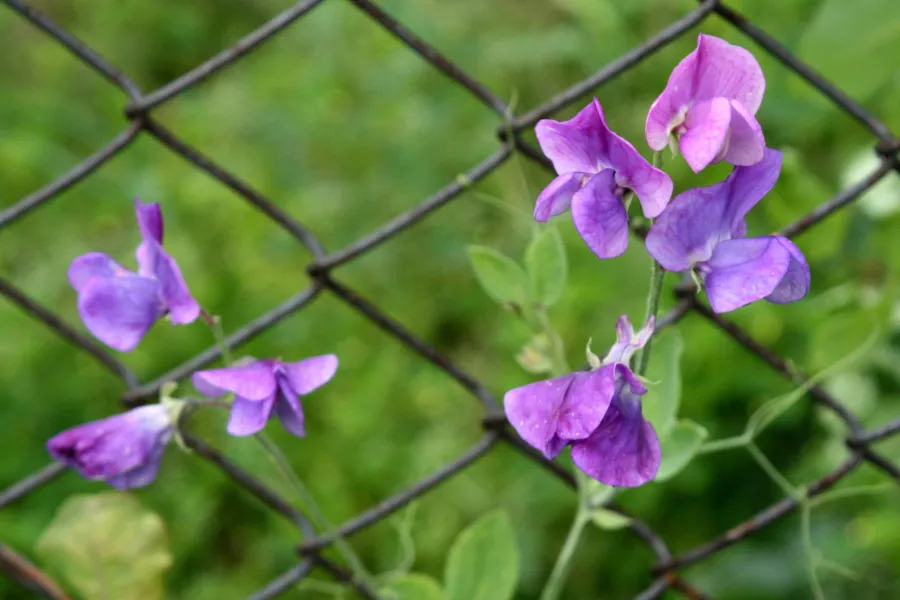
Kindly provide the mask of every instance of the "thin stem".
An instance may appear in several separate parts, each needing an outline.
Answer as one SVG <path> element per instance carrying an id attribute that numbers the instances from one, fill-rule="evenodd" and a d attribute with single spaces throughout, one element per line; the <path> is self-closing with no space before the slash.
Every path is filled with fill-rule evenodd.
<path id="1" fill-rule="evenodd" d="M 650 289 L 648 293 L 646 308 L 646 313 L 644 323 L 648 323 L 651 318 L 655 319 L 658 313 L 663 282 L 665 275 L 665 271 L 659 263 L 651 257 L 652 262 L 651 267 Z M 645 374 L 649 363 L 650 353 L 653 340 L 652 334 L 639 354 L 636 363 L 637 367 L 636 374 L 640 376 Z M 652 161 L 652 165 L 657 168 L 661 167 L 663 159 L 663 151 L 658 151 L 653 154 Z M 652 226 L 654 220 L 650 218 L 650 225 Z"/>
<path id="2" fill-rule="evenodd" d="M 651 272 L 650 289 L 648 295 L 645 323 L 649 322 L 651 318 L 655 320 L 659 309 L 660 299 L 665 272 L 659 263 L 653 260 L 651 267 Z M 653 340 L 652 334 L 638 356 L 636 375 L 640 376 L 644 375 L 648 366 L 651 348 Z"/>
<path id="3" fill-rule="evenodd" d="M 583 530 L 588 521 L 588 517 L 580 507 L 576 515 L 547 583 L 541 595 L 539 600 L 555 600 L 560 597 L 561 592 L 571 567 L 571 561 Z"/>
<path id="4" fill-rule="evenodd" d="M 745 447 L 750 440 L 747 436 L 742 435 L 704 443 L 700 448 L 698 452 L 700 454 L 707 454 L 730 450 Z"/>
<path id="5" fill-rule="evenodd" d="M 804 500 L 801 504 L 801 534 L 805 558 L 807 574 L 815 600 L 825 600 L 825 595 L 818 578 L 817 567 L 817 559 L 811 538 L 810 509 L 808 501 Z"/>
<path id="6" fill-rule="evenodd" d="M 254 436 L 259 442 L 274 465 L 293 490 L 304 512 L 313 522 L 320 532 L 334 539 L 335 546 L 339 553 L 346 562 L 353 575 L 353 579 L 365 585 L 368 589 L 373 590 L 378 589 L 372 584 L 372 579 L 362 562 L 340 534 L 338 529 L 331 524 L 277 445 L 273 442 L 263 433 L 259 433 Z"/>
<path id="7" fill-rule="evenodd" d="M 750 453 L 759 465 L 766 473 L 781 489 L 787 496 L 806 502 L 802 498 L 803 492 L 788 481 L 759 449 L 752 440 L 747 442 L 746 447 Z"/>
<path id="8" fill-rule="evenodd" d="M 815 507 L 833 501 L 861 495 L 872 495 L 896 489 L 892 483 L 887 483 L 856 486 L 826 492 L 815 497 L 809 500 L 810 506 Z"/>

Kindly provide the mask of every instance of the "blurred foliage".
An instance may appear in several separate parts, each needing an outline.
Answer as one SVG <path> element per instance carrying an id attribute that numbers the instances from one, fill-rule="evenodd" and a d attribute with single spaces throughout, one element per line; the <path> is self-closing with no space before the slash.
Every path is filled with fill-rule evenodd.
<path id="1" fill-rule="evenodd" d="M 496 116 L 346 2 L 327 2 L 240 62 L 153 112 L 160 121 L 308 225 L 331 251 L 349 243 L 454 179 L 496 148 Z M 178 259 L 195 295 L 232 330 L 285 300 L 308 283 L 303 270 L 310 257 L 295 241 L 232 192 L 144 134 L 131 148 L 0 236 L 0 271 L 38 301 L 76 323 L 75 297 L 65 280 L 71 258 L 92 249 L 127 257 L 137 243 L 130 198 L 161 202 L 167 219 L 167 247 Z M 335 351 L 342 359 L 335 381 L 306 400 L 308 438 L 296 441 L 272 423 L 271 431 L 335 523 L 353 516 L 460 454 L 480 436 L 481 407 L 450 378 L 386 336 L 364 318 L 327 294 L 247 345 L 245 354 L 293 358 Z M 444 209 L 335 274 L 499 393 L 530 380 L 514 360 L 530 333 L 479 290 L 467 263 L 465 245 L 480 243 L 521 257 L 530 239 L 530 225 L 478 199 L 488 193 L 529 211 L 549 174 L 517 158 Z M 811 298 L 788 307 L 757 303 L 730 316 L 759 340 L 814 373 L 859 346 L 876 325 L 883 331 L 875 350 L 826 384 L 870 426 L 900 413 L 900 240 L 897 214 L 846 208 L 796 240 L 812 262 Z M 513 0 L 381 1 L 388 11 L 492 89 L 528 109 L 589 74 L 697 6 L 690 0 Z M 0 12 L 0 83 L 0 206 L 9 206 L 72 167 L 124 129 L 123 94 L 9 10 Z M 197 600 L 243 597 L 295 564 L 296 530 L 204 461 L 169 451 L 157 483 L 134 494 L 167 523 L 174 563 L 166 579 L 167 597 Z M 1 486 L 47 464 L 43 441 L 64 428 L 120 410 L 121 381 L 7 302 L 0 302 L 0 395 L 3 399 Z M 517 599 L 535 599 L 568 528 L 576 497 L 563 485 L 510 449 L 501 448 L 422 499 L 412 536 L 418 551 L 414 570 L 440 580 L 450 543 L 464 526 L 498 505 L 508 510 L 522 559 Z M 291 3 L 272 0 L 120 3 L 109 0 L 34 3 L 151 91 L 240 39 Z M 875 143 L 866 130 L 724 22 L 712 16 L 701 29 L 755 50 L 767 75 L 768 91 L 759 115 L 770 145 L 787 151 L 782 180 L 751 217 L 750 233 L 778 230 L 866 174 L 859 163 Z M 864 7 L 840 0 L 734 0 L 729 3 L 852 94 L 893 129 L 900 132 L 900 15 L 892 0 L 867 0 Z M 619 494 L 620 503 L 661 533 L 676 553 L 709 539 L 782 496 L 746 453 L 720 453 L 696 459 L 672 480 Z M 897 598 L 900 518 L 895 489 L 826 504 L 812 511 L 811 540 L 823 556 L 853 573 L 854 581 L 828 568 L 820 573 L 829 598 Z M 697 316 L 679 326 L 685 341 L 681 415 L 705 426 L 712 440 L 739 434 L 756 407 L 792 389 L 777 374 Z M 577 365 L 589 336 L 598 350 L 612 340 L 617 315 L 641 316 L 649 264 L 638 243 L 618 260 L 600 262 L 583 245 L 566 217 L 557 224 L 569 257 L 569 285 L 549 313 Z M 810 596 L 796 514 L 687 572 L 711 597 L 735 600 Z M 589 528 L 576 557 L 565 597 L 627 598 L 647 582 L 651 553 L 630 533 Z M 845 455 L 839 423 L 802 401 L 768 428 L 757 444 L 793 482 L 809 481 L 835 467 Z M 643 117 L 677 61 L 693 48 L 698 29 L 596 91 L 612 127 L 642 148 Z M 102 489 L 69 473 L 0 513 L 0 538 L 28 554 L 66 497 Z M 212 344 L 201 323 L 184 329 L 157 325 L 137 352 L 122 357 L 143 379 L 150 379 Z M 234 459 L 279 487 L 279 480 L 255 445 L 223 436 L 224 416 L 215 415 L 193 425 Z M 398 562 L 390 524 L 382 523 L 352 539 L 373 572 L 388 570 Z M 725 165 L 694 177 L 681 161 L 670 161 L 677 190 L 723 178 Z M 864 466 L 842 486 L 882 481 Z M 21 588 L 0 580 L 0 597 L 24 598 Z M 883 454 L 900 457 L 898 440 L 880 443 Z M 285 597 L 325 597 L 300 587 Z M 898 193 L 894 183 L 878 193 Z"/>

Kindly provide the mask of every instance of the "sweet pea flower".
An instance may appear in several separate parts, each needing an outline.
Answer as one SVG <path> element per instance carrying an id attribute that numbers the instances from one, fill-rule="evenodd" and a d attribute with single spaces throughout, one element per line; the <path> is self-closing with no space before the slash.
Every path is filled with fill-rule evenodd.
<path id="1" fill-rule="evenodd" d="M 755 116 L 761 104 L 765 89 L 765 80 L 760 65 L 749 51 L 712 36 L 700 34 L 697 47 L 675 67 L 662 94 L 652 104 L 647 117 L 645 133 L 649 146 L 656 151 L 664 149 L 674 135 L 687 163 L 694 172 L 699 172 L 708 165 L 723 160 L 737 166 L 750 166 L 762 160 L 765 147 L 764 136 Z"/>
<path id="2" fill-rule="evenodd" d="M 291 363 L 286 363 L 272 359 L 258 360 L 246 365 L 197 372 L 192 377 L 193 384 L 201 393 L 215 397 L 230 392 L 235 396 L 227 429 L 228 433 L 235 436 L 252 435 L 262 430 L 274 411 L 287 431 L 299 437 L 305 436 L 304 417 L 299 397 L 308 394 L 329 381 L 337 370 L 338 360 L 335 355 L 322 355 Z"/>
<path id="3" fill-rule="evenodd" d="M 712 309 L 718 313 L 727 312 L 763 298 L 774 303 L 789 303 L 803 298 L 809 291 L 810 274 L 807 262 L 800 250 L 786 238 L 776 235 L 753 238 L 746 238 L 747 226 L 744 218 L 748 211 L 772 189 L 780 173 L 782 156 L 779 151 L 767 149 L 762 161 L 750 167 L 736 167 L 726 180 L 711 186 L 689 190 L 677 196 L 651 227 L 646 239 L 647 250 L 668 271 L 692 270 L 703 281 Z"/>
<path id="4" fill-rule="evenodd" d="M 145 204 L 136 199 L 135 206 L 138 224 L 143 240 L 135 253 L 139 268 L 137 273 L 128 270 L 104 253 L 89 253 L 74 259 L 68 271 L 69 282 L 78 294 L 78 309 L 83 321 L 90 332 L 101 341 L 118 350 L 125 352 L 133 350 L 157 319 L 167 315 L 173 324 L 189 324 L 200 315 L 200 307 L 189 291 L 176 262 L 162 247 L 163 222 L 159 204 Z"/>
<path id="5" fill-rule="evenodd" d="M 599 102 L 596 98 L 569 121 L 540 120 L 536 126 L 536 134 L 542 150 L 552 163 L 558 175 L 538 197 L 534 213 L 535 220 L 546 221 L 571 209 L 576 229 L 592 251 L 601 258 L 611 258 L 622 254 L 628 245 L 628 219 L 623 197 L 628 189 L 638 196 L 645 217 L 654 218 L 663 210 L 671 197 L 673 185 L 670 177 L 644 159 L 631 144 L 608 128 Z"/>
<path id="6" fill-rule="evenodd" d="M 133 409 L 124 413 L 94 422 L 87 423 L 60 433 L 48 441 L 47 448 L 53 458 L 78 471 L 83 477 L 94 480 L 104 480 L 113 487 L 121 490 L 145 486 L 155 478 L 166 447 L 173 435 L 174 429 L 170 415 L 166 407 L 160 404 L 154 404 Z"/>
<path id="7" fill-rule="evenodd" d="M 653 427 L 642 415 L 641 397 L 647 389 L 632 372 L 627 364 L 633 354 L 645 345 L 653 330 L 653 319 L 636 335 L 626 315 L 617 322 L 617 342 L 596 368 L 526 385 L 509 391 L 504 397 L 504 406 L 507 417 L 520 436 L 550 459 L 555 458 L 566 445 L 570 446 L 574 463 L 589 476 L 607 485 L 623 487 L 636 487 L 653 479 L 658 472 L 661 456 L 659 439 Z"/>

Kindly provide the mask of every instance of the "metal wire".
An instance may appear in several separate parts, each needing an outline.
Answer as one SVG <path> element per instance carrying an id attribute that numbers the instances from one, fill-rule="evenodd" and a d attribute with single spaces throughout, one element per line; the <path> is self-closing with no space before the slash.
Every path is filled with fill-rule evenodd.
<path id="1" fill-rule="evenodd" d="M 288 232 L 313 256 L 307 270 L 312 283 L 284 303 L 232 333 L 226 340 L 230 348 L 238 347 L 314 300 L 322 292 L 332 293 L 398 341 L 454 378 L 485 407 L 485 436 L 462 456 L 338 527 L 341 536 L 350 536 L 382 520 L 416 497 L 426 493 L 482 458 L 500 443 L 509 445 L 573 488 L 573 475 L 554 463 L 550 463 L 509 430 L 498 403 L 487 387 L 381 310 L 332 277 L 331 271 L 373 250 L 461 195 L 470 185 L 494 171 L 516 152 L 549 169 L 550 164 L 539 150 L 519 139 L 519 133 L 634 67 L 714 14 L 733 25 L 789 70 L 801 77 L 842 111 L 854 118 L 876 138 L 874 148 L 883 161 L 872 173 L 780 231 L 787 237 L 797 236 L 848 205 L 892 170 L 900 172 L 900 142 L 883 122 L 795 56 L 773 37 L 718 0 L 706 0 L 655 36 L 518 117 L 501 98 L 370 0 L 350 0 L 356 7 L 426 61 L 498 115 L 498 150 L 424 201 L 346 247 L 330 253 L 306 227 L 258 191 L 193 148 L 153 119 L 152 111 L 234 63 L 304 17 L 323 0 L 302 0 L 193 70 L 146 94 L 129 77 L 46 15 L 22 0 L 1 0 L 7 6 L 125 93 L 129 100 L 122 110 L 130 124 L 106 145 L 56 179 L 0 212 L 0 229 L 11 225 L 94 173 L 145 133 L 229 188 Z M 361 596 L 373 599 L 374 593 L 322 555 L 335 538 L 317 533 L 307 519 L 274 491 L 200 439 L 187 434 L 186 441 L 197 456 L 208 461 L 257 499 L 295 524 L 304 538 L 297 548 L 298 564 L 250 595 L 251 599 L 275 598 L 318 568 L 352 585 Z M 800 500 L 788 496 L 706 543 L 673 556 L 664 540 L 645 523 L 631 515 L 630 531 L 652 550 L 658 562 L 648 569 L 654 579 L 634 597 L 651 600 L 670 590 L 696 600 L 707 596 L 683 579 L 679 570 L 705 559 L 754 534 L 799 508 Z M 106 349 L 27 296 L 11 282 L 0 278 L 0 294 L 121 378 L 126 389 L 121 399 L 128 407 L 151 400 L 165 381 L 181 380 L 220 356 L 218 348 L 209 348 L 175 368 L 144 383 Z M 821 494 L 866 462 L 900 484 L 900 467 L 874 451 L 872 445 L 900 433 L 900 418 L 866 432 L 850 409 L 816 385 L 808 387 L 807 397 L 836 415 L 846 426 L 847 459 L 837 468 L 806 487 L 807 498 Z M 794 384 L 805 384 L 809 378 L 733 323 L 716 314 L 681 287 L 682 301 L 658 322 L 669 326 L 694 313 L 700 316 Z M 64 597 L 38 568 L 17 557 L 11 550 L 0 553 L 0 565 L 26 587 L 49 597 Z M 52 463 L 0 493 L 0 509 L 23 499 L 64 472 L 62 465 Z"/>

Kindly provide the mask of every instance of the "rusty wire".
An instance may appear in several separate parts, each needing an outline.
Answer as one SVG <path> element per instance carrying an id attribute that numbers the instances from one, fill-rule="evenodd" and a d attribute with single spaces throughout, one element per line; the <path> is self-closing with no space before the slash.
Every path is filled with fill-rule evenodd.
<path id="1" fill-rule="evenodd" d="M 468 187 L 495 170 L 517 152 L 549 169 L 549 163 L 538 149 L 519 138 L 520 133 L 612 80 L 713 15 L 732 24 L 788 69 L 794 72 L 873 135 L 881 163 L 872 173 L 781 230 L 786 237 L 796 236 L 848 205 L 892 170 L 900 172 L 900 142 L 875 116 L 788 51 L 786 47 L 719 0 L 708 0 L 639 46 L 525 113 L 517 116 L 507 103 L 370 0 L 349 1 L 436 69 L 470 93 L 498 116 L 498 150 L 418 205 L 342 249 L 329 253 L 313 233 L 264 195 L 193 148 L 153 119 L 151 111 L 217 74 L 298 21 L 324 0 L 301 0 L 227 49 L 149 94 L 99 54 L 23 0 L 2 0 L 4 4 L 64 47 L 87 66 L 119 88 L 129 100 L 122 110 L 129 124 L 105 146 L 53 181 L 0 212 L 0 229 L 9 226 L 100 169 L 111 158 L 127 150 L 139 136 L 148 135 L 227 186 L 282 227 L 314 256 L 306 270 L 313 280 L 306 289 L 227 336 L 227 345 L 234 349 L 299 310 L 324 291 L 331 293 L 417 354 L 446 372 L 484 405 L 484 437 L 456 459 L 338 527 L 338 534 L 349 537 L 381 520 L 473 464 L 499 444 L 509 444 L 574 489 L 573 476 L 522 442 L 508 427 L 497 400 L 486 387 L 437 350 L 333 277 L 333 270 L 369 252 L 460 196 Z M 317 568 L 354 586 L 361 597 L 372 598 L 374 594 L 321 554 L 334 542 L 334 535 L 321 534 L 286 500 L 205 442 L 188 435 L 187 445 L 249 493 L 296 525 L 302 536 L 296 565 L 248 597 L 257 600 L 278 597 Z M 654 580 L 634 597 L 649 600 L 671 590 L 687 598 L 705 598 L 705 594 L 683 579 L 679 571 L 752 535 L 800 507 L 800 500 L 788 497 L 772 505 L 705 544 L 673 554 L 663 539 L 631 514 L 630 531 L 653 551 L 657 561 L 649 570 Z M 218 347 L 209 348 L 175 368 L 144 383 L 104 347 L 83 334 L 1 277 L 0 294 L 75 346 L 87 352 L 126 384 L 122 402 L 128 407 L 152 400 L 165 381 L 180 380 L 220 357 Z M 839 467 L 804 488 L 808 498 L 822 493 L 866 462 L 900 484 L 900 467 L 876 452 L 871 446 L 900 432 L 900 419 L 866 432 L 850 410 L 818 386 L 811 385 L 806 395 L 814 402 L 833 413 L 846 425 L 847 458 Z M 806 384 L 809 378 L 733 323 L 716 314 L 682 287 L 677 290 L 683 298 L 673 310 L 659 319 L 662 326 L 672 325 L 694 313 L 725 333 L 794 384 Z M 48 599 L 65 597 L 41 571 L 11 551 L 0 550 L 0 569 Z M 0 493 L 0 510 L 54 480 L 65 468 L 53 462 Z"/>

